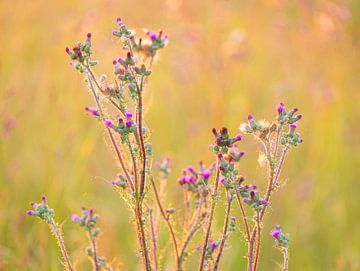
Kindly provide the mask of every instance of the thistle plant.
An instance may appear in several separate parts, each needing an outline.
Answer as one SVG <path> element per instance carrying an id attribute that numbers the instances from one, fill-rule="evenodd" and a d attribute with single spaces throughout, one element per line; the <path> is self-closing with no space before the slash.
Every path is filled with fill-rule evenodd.
<path id="1" fill-rule="evenodd" d="M 158 241 L 161 221 L 165 222 L 172 245 L 174 261 L 172 269 L 179 270 L 187 270 L 186 262 L 192 250 L 194 237 L 198 235 L 202 237 L 202 242 L 196 249 L 200 255 L 197 270 L 219 270 L 230 234 L 239 234 L 244 238 L 247 249 L 247 271 L 256 271 L 259 263 L 264 218 L 274 192 L 283 185 L 281 174 L 285 159 L 290 149 L 303 142 L 297 130 L 297 124 L 301 117 L 295 108 L 287 110 L 282 102 L 276 107 L 276 118 L 273 122 L 255 120 L 252 115 L 248 115 L 248 121 L 239 126 L 241 134 L 231 134 L 227 128 L 213 129 L 214 141 L 208 146 L 213 155 L 213 162 L 206 164 L 200 161 L 198 166 L 188 166 L 178 176 L 178 183 L 183 195 L 184 215 L 173 208 L 168 208 L 164 203 L 166 185 L 171 175 L 171 164 L 168 158 L 155 164 L 160 176 L 159 180 L 155 179 L 150 129 L 146 124 L 144 118 L 144 96 L 148 79 L 152 72 L 151 68 L 160 50 L 168 44 L 168 36 L 161 31 L 155 32 L 145 30 L 143 37 L 135 37 L 135 33 L 124 24 L 121 19 L 117 19 L 118 28 L 111 33 L 122 43 L 122 52 L 112 61 L 113 71 L 112 76 L 94 74 L 93 67 L 99 63 L 94 57 L 90 32 L 86 36 L 85 41 L 76 43 L 72 48 L 66 48 L 66 52 L 71 60 L 70 64 L 75 70 L 84 75 L 86 84 L 94 100 L 94 105 L 85 107 L 86 112 L 100 123 L 108 136 L 117 159 L 119 172 L 110 183 L 129 205 L 138 243 L 139 253 L 143 270 L 163 270 L 159 259 L 162 249 Z M 248 181 L 241 173 L 239 166 L 245 154 L 239 145 L 245 135 L 252 135 L 260 144 L 260 160 L 267 171 L 265 191 L 259 190 L 256 185 Z M 71 220 L 79 225 L 87 235 L 90 244 L 86 250 L 95 270 L 113 270 L 104 257 L 99 255 L 97 243 L 100 231 L 96 226 L 99 216 L 91 209 L 82 208 L 82 215 L 72 215 Z M 48 207 L 44 196 L 41 203 L 32 205 L 34 209 L 27 212 L 29 215 L 38 217 L 47 222 L 57 238 L 67 270 L 75 270 L 65 246 L 59 226 L 54 221 L 54 211 Z M 271 233 L 284 256 L 284 270 L 288 270 L 288 236 L 282 233 L 280 227 L 276 227 Z M 215 211 L 220 200 L 226 203 L 221 233 L 216 233 L 214 229 Z M 236 222 L 233 204 L 238 204 L 242 222 Z M 176 224 L 181 226 L 181 230 L 175 230 Z"/>

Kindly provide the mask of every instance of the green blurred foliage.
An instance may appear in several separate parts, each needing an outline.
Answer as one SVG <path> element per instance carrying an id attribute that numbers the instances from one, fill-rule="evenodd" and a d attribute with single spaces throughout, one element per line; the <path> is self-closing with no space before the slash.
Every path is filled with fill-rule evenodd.
<path id="1" fill-rule="evenodd" d="M 207 146 L 212 140 L 211 127 L 227 126 L 234 133 L 250 111 L 257 118 L 275 117 L 275 105 L 282 100 L 288 107 L 297 106 L 304 117 L 299 128 L 305 142 L 289 153 L 283 174 L 288 184 L 274 196 L 270 213 L 265 220 L 260 270 L 277 270 L 281 257 L 267 233 L 276 223 L 281 223 L 283 230 L 291 234 L 290 270 L 360 270 L 359 188 L 360 114 L 359 98 L 360 6 L 358 1 L 297 1 L 271 0 L 265 1 L 201 0 L 126 0 L 32 1 L 6 0 L 0 2 L 0 119 L 1 123 L 0 190 L 0 270 L 62 270 L 56 245 L 45 224 L 24 215 L 31 201 L 38 201 L 42 194 L 46 194 L 58 220 L 64 224 L 65 240 L 79 270 L 88 270 L 90 266 L 84 252 L 86 238 L 68 217 L 83 206 L 92 207 L 101 215 L 100 225 L 103 233 L 100 245 L 101 252 L 125 270 L 139 270 L 135 235 L 127 207 L 108 183 L 118 171 L 105 134 L 96 122 L 84 113 L 84 107 L 93 103 L 80 76 L 69 65 L 63 49 L 78 40 L 83 40 L 87 32 L 92 32 L 95 55 L 100 61 L 96 72 L 111 74 L 111 60 L 120 54 L 119 42 L 110 35 L 116 25 L 115 18 L 120 16 L 128 26 L 141 32 L 142 27 L 155 30 L 161 28 L 170 35 L 170 44 L 160 54 L 147 88 L 147 123 L 151 127 L 156 160 L 169 155 L 173 160 L 173 169 L 168 185 L 167 206 L 180 206 L 182 195 L 176 180 L 184 167 L 202 159 L 209 164 L 213 158 Z M 247 136 L 241 146 L 248 153 L 241 163 L 241 170 L 248 180 L 263 186 L 265 175 L 257 162 L 257 145 Z M 245 270 L 245 244 L 239 234 L 233 234 L 221 265 L 221 270 Z M 171 270 L 172 255 L 165 249 L 162 262 Z M 217 209 L 218 216 L 217 229 L 222 227 L 223 202 Z M 166 247 L 167 229 L 160 241 Z M 198 255 L 192 254 L 188 264 L 194 263 Z M 239 211 L 235 205 L 233 212 L 240 222 Z M 179 207 L 177 212 L 180 222 L 183 209 Z M 196 247 L 198 240 L 190 245 Z"/>

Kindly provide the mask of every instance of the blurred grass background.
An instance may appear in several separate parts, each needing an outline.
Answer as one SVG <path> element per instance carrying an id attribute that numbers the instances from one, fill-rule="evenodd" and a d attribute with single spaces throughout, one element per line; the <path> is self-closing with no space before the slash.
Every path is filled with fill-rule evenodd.
<path id="1" fill-rule="evenodd" d="M 146 99 L 149 108 L 146 119 L 153 132 L 155 159 L 170 155 L 173 160 L 173 172 L 168 184 L 168 206 L 179 206 L 182 196 L 176 180 L 185 166 L 196 163 L 201 159 L 210 164 L 212 158 L 207 146 L 213 139 L 209 129 L 226 125 L 234 133 L 250 111 L 257 118 L 275 117 L 275 105 L 281 100 L 289 107 L 298 106 L 304 117 L 299 128 L 305 142 L 289 153 L 283 174 L 288 184 L 275 195 L 270 213 L 265 220 L 264 239 L 259 270 L 277 270 L 281 257 L 267 233 L 278 222 L 291 234 L 290 270 L 360 270 L 359 184 L 360 120 L 359 91 L 360 1 L 300 1 L 270 0 L 266 1 L 200 0 L 129 0 L 29 1 L 0 1 L 0 119 L 1 123 L 0 190 L 0 270 L 62 270 L 56 245 L 45 224 L 24 215 L 31 202 L 46 194 L 58 220 L 62 221 L 67 245 L 80 270 L 90 270 L 84 251 L 86 238 L 77 226 L 69 221 L 69 216 L 84 206 L 94 207 L 101 216 L 102 237 L 100 244 L 101 254 L 115 260 L 123 270 L 139 270 L 136 257 L 136 241 L 126 206 L 107 182 L 115 176 L 117 167 L 100 125 L 84 113 L 84 106 L 93 105 L 80 76 L 69 65 L 63 48 L 85 38 L 86 32 L 92 32 L 95 54 L 100 61 L 97 72 L 111 74 L 111 60 L 120 53 L 119 43 L 110 33 L 116 26 L 115 18 L 121 16 L 128 26 L 139 31 L 144 27 L 155 30 L 161 28 L 170 35 L 170 43 L 153 69 Z M 240 236 L 233 234 L 221 265 L 221 270 L 245 270 L 245 245 Z M 252 182 L 262 184 L 265 176 L 257 163 L 256 145 L 248 136 L 241 145 L 248 154 L 241 163 L 242 173 Z M 164 253 L 162 261 L 172 263 L 172 255 Z M 223 219 L 219 216 L 217 228 L 221 228 Z M 236 206 L 233 213 L 239 218 L 239 212 Z M 189 265 L 198 256 L 191 255 Z"/>

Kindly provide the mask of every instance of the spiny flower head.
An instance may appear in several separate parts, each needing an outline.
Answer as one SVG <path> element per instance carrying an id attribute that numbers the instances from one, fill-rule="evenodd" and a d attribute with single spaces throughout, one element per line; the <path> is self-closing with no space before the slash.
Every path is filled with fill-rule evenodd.
<path id="1" fill-rule="evenodd" d="M 27 215 L 40 217 L 39 218 L 44 220 L 48 223 L 51 223 L 51 221 L 55 214 L 53 209 L 49 208 L 49 207 L 47 204 L 46 196 L 43 195 L 41 198 L 41 202 L 39 203 L 34 203 L 36 202 L 31 203 L 31 205 L 33 208 L 32 210 L 28 210 L 27 213 Z"/>
<path id="2" fill-rule="evenodd" d="M 277 245 L 281 248 L 287 248 L 289 244 L 290 238 L 289 234 L 284 234 L 282 231 L 280 226 L 278 225 L 277 225 L 270 231 L 270 235 L 274 238 Z"/>
<path id="3" fill-rule="evenodd" d="M 126 177 L 122 174 L 118 173 L 120 174 L 117 174 L 117 178 L 111 182 L 111 184 L 117 187 L 126 188 L 127 182 L 127 181 Z"/>
<path id="4" fill-rule="evenodd" d="M 280 125 L 283 125 L 290 124 L 294 123 L 302 118 L 302 115 L 299 114 L 297 115 L 294 114 L 298 111 L 298 108 L 292 108 L 292 109 L 288 111 L 287 112 L 283 103 L 280 103 L 277 107 L 278 116 L 277 120 Z"/>
<path id="5" fill-rule="evenodd" d="M 228 132 L 228 128 L 222 128 L 221 130 L 217 130 L 214 128 L 211 130 L 215 137 L 215 143 L 212 145 L 210 145 L 210 150 L 211 150 L 217 154 L 222 153 L 220 154 L 225 154 L 228 152 L 228 148 L 232 147 L 234 143 L 235 143 L 241 140 L 242 138 L 240 134 L 236 135 L 235 137 L 231 137 Z"/>
<path id="6" fill-rule="evenodd" d="M 92 237 L 97 237 L 99 233 L 99 230 L 97 229 L 93 231 L 92 230 L 95 226 L 99 218 L 100 217 L 96 214 L 95 214 L 93 209 L 91 208 L 87 210 L 84 206 L 82 209 L 82 215 L 80 216 L 76 214 L 74 214 L 71 216 L 71 220 L 76 223 L 80 225 L 83 228 L 90 233 L 91 232 Z"/>
<path id="7" fill-rule="evenodd" d="M 180 184 L 181 185 L 185 185 L 186 188 L 194 192 L 197 192 L 197 187 L 208 183 L 208 181 L 212 175 L 215 168 L 215 163 L 213 163 L 208 167 L 205 166 L 201 160 L 199 163 L 199 169 L 197 172 L 192 166 L 188 166 L 183 172 L 183 174 L 178 180 Z"/>
<path id="8" fill-rule="evenodd" d="M 243 202 L 249 205 L 249 206 L 257 211 L 260 211 L 264 206 L 268 204 L 268 201 L 264 199 L 261 199 L 258 192 L 254 189 L 257 187 L 255 185 L 255 188 L 249 189 L 249 191 L 245 198 L 244 196 L 243 198 Z"/>

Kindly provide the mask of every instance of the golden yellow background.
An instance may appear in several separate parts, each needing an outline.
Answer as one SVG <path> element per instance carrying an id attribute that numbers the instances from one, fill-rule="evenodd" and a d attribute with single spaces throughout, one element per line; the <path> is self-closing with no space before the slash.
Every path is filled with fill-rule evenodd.
<path id="1" fill-rule="evenodd" d="M 110 34 L 116 27 L 116 17 L 120 16 L 129 27 L 141 32 L 143 27 L 156 30 L 161 28 L 171 36 L 169 46 L 161 52 L 148 85 L 146 100 L 147 105 L 146 120 L 152 131 L 155 160 L 168 155 L 173 158 L 173 170 L 168 184 L 167 205 L 177 207 L 180 221 L 182 196 L 177 181 L 183 167 L 201 160 L 210 163 L 212 158 L 207 146 L 212 140 L 211 127 L 227 126 L 233 134 L 251 111 L 257 119 L 274 117 L 276 104 L 281 100 L 289 107 L 298 106 L 303 116 L 299 128 L 305 142 L 291 151 L 285 163 L 283 175 L 288 183 L 274 197 L 270 212 L 266 217 L 259 270 L 277 270 L 281 257 L 267 232 L 278 222 L 291 235 L 290 270 L 360 270 L 360 182 L 359 93 L 360 1 L 320 1 L 180 0 L 123 0 L 33 1 L 3 0 L 0 4 L 0 117 L 1 124 L 0 191 L 0 270 L 62 270 L 55 241 L 44 223 L 25 214 L 31 203 L 46 194 L 59 222 L 63 222 L 66 243 L 79 270 L 90 270 L 90 264 L 84 253 L 86 237 L 68 217 L 83 206 L 94 207 L 101 217 L 100 224 L 102 231 L 99 253 L 118 263 L 122 270 L 139 270 L 135 237 L 127 208 L 108 182 L 118 173 L 113 156 L 100 125 L 84 113 L 84 107 L 93 104 L 80 75 L 70 67 L 63 48 L 85 38 L 86 32 L 92 32 L 95 55 L 101 63 L 95 68 L 98 75 L 104 72 L 111 76 L 111 61 L 120 54 L 120 43 Z M 265 175 L 257 162 L 258 150 L 251 137 L 246 137 L 241 146 L 247 154 L 241 163 L 241 170 L 248 180 L 263 186 Z M 221 266 L 221 270 L 245 270 L 246 247 L 238 232 L 231 236 Z M 221 229 L 223 204 L 218 207 L 217 229 Z M 172 264 L 172 254 L 164 250 L 162 262 Z M 164 248 L 168 234 L 165 227 L 161 241 Z M 196 262 L 197 254 L 189 258 L 189 265 Z M 233 213 L 239 219 L 239 210 L 234 206 Z M 190 245 L 193 249 L 198 243 L 197 239 Z"/>

